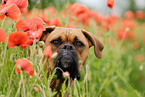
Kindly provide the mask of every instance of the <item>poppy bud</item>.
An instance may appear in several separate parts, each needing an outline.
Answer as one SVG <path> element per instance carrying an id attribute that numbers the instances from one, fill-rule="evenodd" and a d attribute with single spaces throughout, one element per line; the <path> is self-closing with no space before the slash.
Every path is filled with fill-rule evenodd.
<path id="1" fill-rule="evenodd" d="M 58 53 L 56 51 L 53 55 L 52 53 L 51 59 L 55 59 L 57 57 Z"/>
<path id="2" fill-rule="evenodd" d="M 17 67 L 20 71 L 21 70 L 21 66 L 19 65 L 17 65 Z"/>
<path id="3" fill-rule="evenodd" d="M 63 78 L 68 78 L 70 75 L 70 73 L 66 71 L 67 72 L 63 72 Z"/>
<path id="4" fill-rule="evenodd" d="M 34 88 L 33 87 L 34 91 L 39 92 L 39 88 L 35 87 Z"/>
<path id="5" fill-rule="evenodd" d="M 124 30 L 127 32 L 131 29 L 128 27 Z"/>
<path id="6" fill-rule="evenodd" d="M 39 45 L 42 49 L 45 45 L 46 44 L 42 41 L 39 41 Z"/>
<path id="7" fill-rule="evenodd" d="M 142 65 L 139 67 L 140 71 L 144 70 L 143 69 L 143 65 Z"/>

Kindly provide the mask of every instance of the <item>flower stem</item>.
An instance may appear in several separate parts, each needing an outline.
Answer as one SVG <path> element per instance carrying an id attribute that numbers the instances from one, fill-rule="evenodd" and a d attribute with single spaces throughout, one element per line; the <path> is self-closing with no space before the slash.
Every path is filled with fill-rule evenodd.
<path id="1" fill-rule="evenodd" d="M 5 15 L 5 17 L 1 24 L 1 28 L 3 28 L 3 25 L 5 21 L 6 17 Z"/>

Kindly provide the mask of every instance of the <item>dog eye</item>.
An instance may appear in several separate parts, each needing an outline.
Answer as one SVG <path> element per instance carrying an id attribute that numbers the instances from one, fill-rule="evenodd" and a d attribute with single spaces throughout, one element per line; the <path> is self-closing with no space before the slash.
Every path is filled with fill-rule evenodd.
<path id="1" fill-rule="evenodd" d="M 78 41 L 74 44 L 79 47 L 85 46 L 84 45 L 82 42 Z"/>
<path id="2" fill-rule="evenodd" d="M 59 45 L 60 44 L 59 40 L 53 40 L 52 42 L 51 40 L 51 44 L 55 45 Z"/>

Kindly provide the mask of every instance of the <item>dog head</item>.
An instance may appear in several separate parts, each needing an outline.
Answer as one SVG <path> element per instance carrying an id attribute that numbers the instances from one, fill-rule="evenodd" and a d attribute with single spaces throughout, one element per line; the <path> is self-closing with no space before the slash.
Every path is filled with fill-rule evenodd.
<path id="1" fill-rule="evenodd" d="M 46 28 L 46 31 L 43 32 L 41 39 L 42 40 L 45 42 L 45 46 L 51 46 L 52 50 L 52 54 L 53 53 L 57 52 L 58 53 L 57 57 L 53 60 L 49 60 L 49 65 L 47 69 L 48 69 L 51 71 L 52 71 L 57 67 L 61 68 L 63 71 L 67 71 L 70 73 L 70 77 L 73 79 L 76 78 L 79 80 L 80 78 L 81 64 L 79 64 L 80 60 L 83 66 L 84 65 L 88 57 L 89 48 L 92 46 L 94 46 L 94 52 L 97 58 L 102 58 L 102 51 L 104 47 L 104 46 L 93 34 L 86 31 L 82 29 L 67 28 L 51 26 Z M 57 78 L 61 78 L 62 77 L 62 73 L 61 70 L 57 70 L 56 72 Z M 45 56 L 44 58 L 46 58 Z"/>

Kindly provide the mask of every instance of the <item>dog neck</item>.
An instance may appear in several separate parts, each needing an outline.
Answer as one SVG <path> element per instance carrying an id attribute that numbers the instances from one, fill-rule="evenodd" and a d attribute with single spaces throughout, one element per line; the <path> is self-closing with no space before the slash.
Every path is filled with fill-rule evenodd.
<path id="1" fill-rule="evenodd" d="M 57 79 L 53 78 L 55 79 L 52 79 L 51 84 L 50 86 L 53 91 L 55 88 L 56 91 L 60 91 L 62 86 L 62 84 L 63 84 L 65 79 L 63 78 Z"/>
<path id="2" fill-rule="evenodd" d="M 65 81 L 65 79 L 63 78 L 57 79 L 53 78 L 55 79 L 52 79 L 50 87 L 52 90 L 53 92 L 53 90 L 57 91 L 57 94 L 53 97 L 62 97 L 61 90 L 62 86 Z M 71 79 L 69 83 L 70 83 L 70 88 L 72 86 L 73 80 Z M 67 90 L 66 97 L 70 97 L 67 95 L 69 95 L 68 91 Z M 64 84 L 66 84 L 66 87 L 68 87 L 68 81 Z"/>

